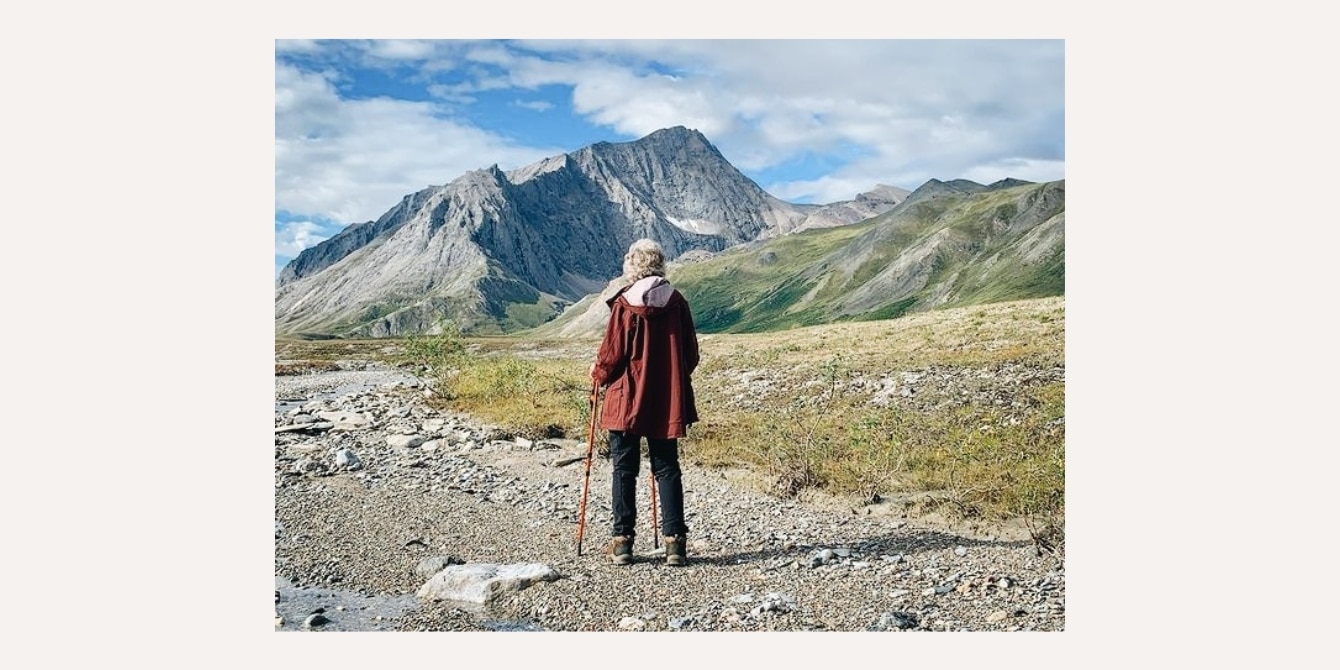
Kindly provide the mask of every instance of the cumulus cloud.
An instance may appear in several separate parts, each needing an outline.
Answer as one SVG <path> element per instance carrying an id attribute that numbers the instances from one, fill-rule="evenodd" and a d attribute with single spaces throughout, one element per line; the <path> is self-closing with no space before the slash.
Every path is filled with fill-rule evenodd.
<path id="1" fill-rule="evenodd" d="M 483 40 L 276 41 L 276 209 L 347 223 L 375 219 L 406 194 L 494 163 L 509 170 L 580 146 L 523 146 L 510 133 L 474 126 L 462 111 L 486 96 L 514 90 L 502 103 L 536 111 L 552 111 L 551 103 L 528 94 L 545 86 L 569 87 L 572 111 L 588 122 L 630 140 L 664 127 L 681 125 L 702 131 L 745 174 L 771 174 L 806 160 L 826 167 L 826 173 L 794 179 L 774 175 L 762 186 L 780 198 L 820 203 L 847 200 L 881 182 L 913 190 L 929 179 L 968 178 L 985 184 L 1006 177 L 1043 181 L 1064 178 L 1064 45 L 1062 41 L 810 40 L 555 40 L 506 42 Z M 423 94 L 414 99 L 349 96 L 345 72 L 351 67 L 380 69 L 403 81 L 407 67 Z M 276 251 L 298 249 L 321 232 L 296 229 L 287 241 L 276 240 Z"/>
<path id="2" fill-rule="evenodd" d="M 435 51 L 433 41 L 427 40 L 409 40 L 397 39 L 395 40 L 379 40 L 370 43 L 368 53 L 377 58 L 392 60 L 412 60 L 425 59 L 433 55 Z"/>
<path id="3" fill-rule="evenodd" d="M 825 176 L 818 179 L 763 184 L 763 188 L 773 195 L 784 200 L 795 202 L 829 203 L 853 199 L 855 194 L 873 189 L 876 183 L 860 179 L 843 178 L 836 176 Z"/>
<path id="4" fill-rule="evenodd" d="M 1034 176 L 1052 179 L 1063 177 L 1064 53 L 1061 41 L 755 40 L 615 40 L 580 42 L 544 41 L 489 45 L 486 62 L 508 68 L 500 78 L 519 88 L 558 83 L 571 86 L 574 110 L 592 122 L 634 138 L 664 127 L 680 124 L 703 131 L 736 166 L 747 171 L 766 170 L 805 155 L 859 146 L 862 160 L 826 177 L 787 187 L 847 199 L 879 182 L 899 177 L 912 189 L 931 178 L 954 179 L 1016 165 Z M 499 86 L 500 75 L 493 73 L 490 86 Z"/>
<path id="5" fill-rule="evenodd" d="M 1006 159 L 989 164 L 975 165 L 964 174 L 963 178 L 984 184 L 988 184 L 1008 177 L 1037 182 L 1051 181 L 1064 178 L 1064 163 L 1053 161 L 1042 161 L 1014 158 L 1016 159 Z"/>
<path id="6" fill-rule="evenodd" d="M 297 220 L 276 224 L 275 243 L 275 255 L 289 258 L 294 257 L 303 250 L 314 245 L 338 232 L 338 227 L 331 226 L 308 220 Z"/>
<path id="7" fill-rule="evenodd" d="M 520 166 L 564 151 L 559 147 L 520 147 L 496 135 L 446 116 L 446 111 L 431 102 L 399 100 L 389 98 L 349 99 L 341 98 L 329 74 L 322 72 L 308 72 L 279 62 L 276 67 L 276 136 L 275 141 L 276 209 L 320 216 L 347 224 L 376 219 L 409 192 L 450 181 L 463 173 L 497 163 L 505 169 Z"/>

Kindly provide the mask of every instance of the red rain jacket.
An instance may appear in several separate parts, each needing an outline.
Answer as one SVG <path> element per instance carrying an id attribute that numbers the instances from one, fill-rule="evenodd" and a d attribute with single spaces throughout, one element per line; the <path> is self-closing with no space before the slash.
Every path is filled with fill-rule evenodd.
<path id="1" fill-rule="evenodd" d="M 691 377 L 700 359 L 694 323 L 688 302 L 662 277 L 650 276 L 623 288 L 608 302 L 611 313 L 592 375 L 598 386 L 608 385 L 600 425 L 601 429 L 623 431 L 637 436 L 664 439 L 685 437 L 687 426 L 698 420 Z"/>

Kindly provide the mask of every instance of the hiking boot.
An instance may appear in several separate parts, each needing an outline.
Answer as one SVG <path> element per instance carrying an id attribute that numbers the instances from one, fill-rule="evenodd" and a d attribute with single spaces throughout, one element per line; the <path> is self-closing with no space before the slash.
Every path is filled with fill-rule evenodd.
<path id="1" fill-rule="evenodd" d="M 606 549 L 606 553 L 610 556 L 611 562 L 616 565 L 627 565 L 632 562 L 633 554 L 633 537 L 629 536 L 615 536 Z"/>
<path id="2" fill-rule="evenodd" d="M 663 537 L 665 549 L 666 564 L 672 566 L 681 566 L 685 565 L 687 561 L 686 554 L 686 537 L 682 535 L 668 536 Z"/>

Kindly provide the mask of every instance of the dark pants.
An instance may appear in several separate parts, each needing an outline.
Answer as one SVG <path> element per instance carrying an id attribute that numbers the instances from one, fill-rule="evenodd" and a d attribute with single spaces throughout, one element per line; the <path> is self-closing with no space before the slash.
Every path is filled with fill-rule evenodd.
<path id="1" fill-rule="evenodd" d="M 635 536 L 637 512 L 636 497 L 636 481 L 640 468 L 640 436 L 610 430 L 609 435 L 610 454 L 613 466 L 612 491 L 613 536 Z M 688 535 L 683 513 L 683 489 L 677 451 L 677 440 L 647 438 L 652 475 L 656 478 L 661 531 L 663 535 Z"/>

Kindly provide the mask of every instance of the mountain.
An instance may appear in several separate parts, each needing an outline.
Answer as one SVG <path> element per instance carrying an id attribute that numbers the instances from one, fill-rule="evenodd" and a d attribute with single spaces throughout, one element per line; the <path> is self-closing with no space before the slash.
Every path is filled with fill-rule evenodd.
<path id="1" fill-rule="evenodd" d="M 1038 184 L 1010 179 L 984 186 L 967 180 L 941 181 L 932 179 L 908 195 L 891 210 L 854 225 L 810 230 L 737 247 L 699 261 L 675 263 L 666 274 L 688 299 L 700 332 L 753 332 L 840 321 L 893 318 L 909 312 L 1022 299 L 1064 295 L 1065 180 Z M 589 299 L 533 332 L 542 336 L 598 336 L 609 311 L 601 300 Z"/>
<path id="2" fill-rule="evenodd" d="M 806 220 L 790 232 L 797 232 L 803 230 L 844 225 L 860 222 L 889 210 L 907 198 L 909 191 L 890 185 L 878 184 L 875 189 L 858 195 L 854 200 L 822 205 L 797 205 L 806 215 Z"/>
<path id="3" fill-rule="evenodd" d="M 886 185 L 852 201 L 823 206 L 790 204 L 770 195 L 734 168 L 700 132 L 675 126 L 626 143 L 602 142 L 505 173 L 495 166 L 470 172 L 448 183 L 409 194 L 377 220 L 355 224 L 295 257 L 281 272 L 276 283 L 275 334 L 362 337 L 398 336 L 434 330 L 447 318 L 469 333 L 511 332 L 545 323 L 576 301 L 601 290 L 620 273 L 623 253 L 634 240 L 647 236 L 661 243 L 670 257 L 717 252 L 748 242 L 781 237 L 792 231 L 850 223 L 896 205 L 906 193 Z"/>

